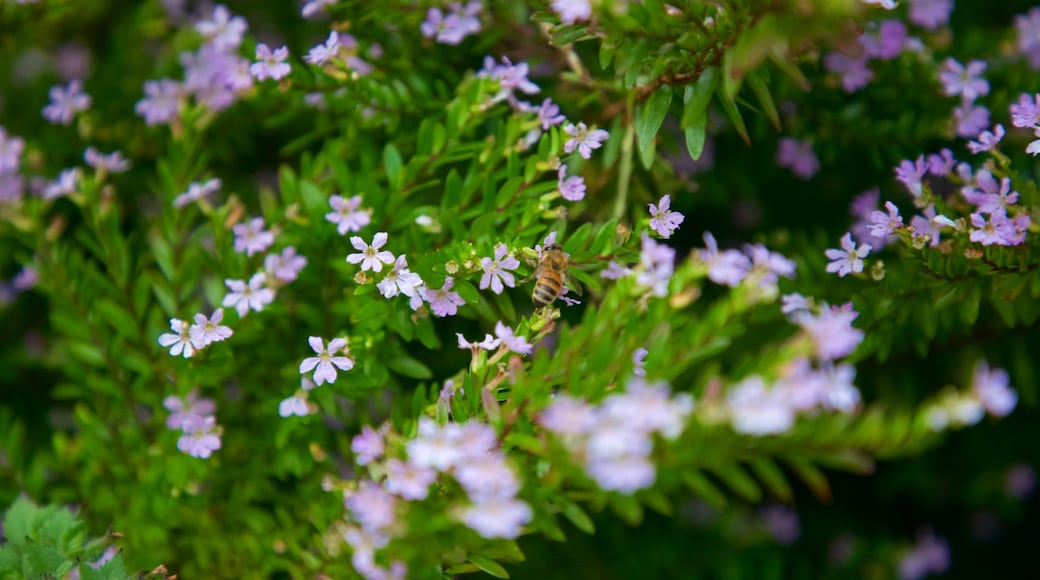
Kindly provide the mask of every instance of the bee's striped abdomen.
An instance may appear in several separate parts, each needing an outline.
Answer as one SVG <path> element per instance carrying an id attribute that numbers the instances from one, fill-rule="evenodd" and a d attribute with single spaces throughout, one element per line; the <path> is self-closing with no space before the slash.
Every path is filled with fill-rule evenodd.
<path id="1" fill-rule="evenodd" d="M 558 279 L 551 276 L 542 276 L 536 283 L 532 296 L 532 301 L 536 307 L 542 307 L 551 304 L 560 294 L 562 290 L 562 279 Z"/>

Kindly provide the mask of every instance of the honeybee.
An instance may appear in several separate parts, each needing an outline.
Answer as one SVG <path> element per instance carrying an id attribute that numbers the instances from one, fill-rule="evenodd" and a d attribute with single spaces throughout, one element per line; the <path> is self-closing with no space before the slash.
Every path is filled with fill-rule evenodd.
<path id="1" fill-rule="evenodd" d="M 569 258 L 559 245 L 551 243 L 544 247 L 534 274 L 536 281 L 532 295 L 532 303 L 539 308 L 549 306 L 563 293 L 566 281 Z"/>

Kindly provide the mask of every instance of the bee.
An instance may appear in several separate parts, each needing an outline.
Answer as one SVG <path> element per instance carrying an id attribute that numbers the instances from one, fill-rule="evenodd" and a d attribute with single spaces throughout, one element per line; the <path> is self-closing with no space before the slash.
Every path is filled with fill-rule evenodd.
<path id="1" fill-rule="evenodd" d="M 532 302 L 537 308 L 549 306 L 564 292 L 564 287 L 566 282 L 569 259 L 560 246 L 551 242 L 544 247 L 534 274 L 536 281 L 532 295 Z"/>

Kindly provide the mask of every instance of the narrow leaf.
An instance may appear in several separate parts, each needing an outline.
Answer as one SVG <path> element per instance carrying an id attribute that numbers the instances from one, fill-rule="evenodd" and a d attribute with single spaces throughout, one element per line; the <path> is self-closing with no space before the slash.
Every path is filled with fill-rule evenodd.
<path id="1" fill-rule="evenodd" d="M 653 162 L 655 149 L 654 144 L 655 138 L 662 125 L 671 103 L 673 92 L 671 85 L 663 85 L 654 91 L 643 107 L 637 112 L 636 125 L 637 139 L 642 163 L 648 170 Z"/>
<path id="2" fill-rule="evenodd" d="M 778 110 L 760 71 L 753 71 L 747 75 L 747 82 L 758 99 L 763 109 L 764 113 L 777 131 L 781 131 L 781 123 Z"/>

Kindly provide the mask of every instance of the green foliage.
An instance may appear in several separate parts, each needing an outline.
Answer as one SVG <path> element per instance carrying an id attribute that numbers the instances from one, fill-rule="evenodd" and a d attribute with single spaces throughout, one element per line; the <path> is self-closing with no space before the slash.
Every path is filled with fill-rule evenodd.
<path id="1" fill-rule="evenodd" d="M 436 2 L 342 0 L 324 8 L 328 20 L 304 21 L 286 2 L 232 7 L 248 16 L 249 31 L 233 55 L 244 70 L 258 43 L 281 37 L 290 48 L 292 75 L 235 91 L 227 108 L 184 94 L 173 122 L 153 127 L 133 112 L 146 80 L 180 78 L 208 39 L 164 2 L 0 3 L 0 116 L 6 135 L 25 138 L 18 177 L 51 183 L 61 169 L 80 164 L 85 147 L 122 151 L 134 164 L 128 172 L 84 168 L 66 196 L 21 195 L 0 202 L 0 298 L 17 300 L 0 312 L 0 503 L 14 502 L 5 517 L 0 577 L 129 578 L 123 562 L 162 578 L 165 565 L 183 577 L 347 577 L 404 563 L 409 577 L 438 578 L 469 573 L 493 576 L 889 577 L 919 527 L 957 528 L 942 514 L 993 508 L 1010 527 L 1023 519 L 1025 504 L 1003 492 L 1002 474 L 1025 459 L 1035 413 L 1040 285 L 1036 169 L 1019 134 L 971 161 L 1021 193 L 1013 212 L 1034 218 L 1021 245 L 984 245 L 970 238 L 972 206 L 958 192 L 974 183 L 962 173 L 928 176 L 912 200 L 892 178 L 892 166 L 950 144 L 952 107 L 935 77 L 943 58 L 993 56 L 999 33 L 971 23 L 983 3 L 959 2 L 952 29 L 919 34 L 919 49 L 869 63 L 875 80 L 849 93 L 824 63 L 885 16 L 858 0 L 594 1 L 594 17 L 563 24 L 549 1 L 487 3 L 478 33 L 453 46 L 424 37 L 419 28 Z M 423 499 L 397 499 L 393 523 L 366 537 L 363 509 L 343 505 L 390 482 L 391 460 L 410 458 L 425 429 L 487 424 L 495 439 L 488 453 L 516 480 L 516 498 L 530 513 L 521 533 L 484 534 L 459 514 L 479 503 L 454 468 L 442 468 Z M 551 428 L 551 409 L 569 396 L 589 409 L 610 408 L 642 386 L 668 388 L 661 412 L 677 413 L 679 428 L 646 430 L 650 480 L 633 488 L 611 488 L 591 469 L 590 435 Z M 827 274 L 825 254 L 850 227 L 849 202 L 875 183 L 902 209 L 905 223 L 850 276 Z M 822 379 L 836 391 L 852 374 L 856 400 L 799 408 L 797 421 L 768 433 L 740 426 L 735 393 L 759 380 L 769 394 Z M 68 126 L 43 123 L 39 111 L 62 76 L 55 66 L 33 69 L 35 49 L 55 60 L 65 41 L 81 46 L 93 63 L 84 85 L 93 103 Z M 390 264 L 377 273 L 344 260 L 380 231 L 432 294 L 452 291 L 464 302 L 455 316 L 438 316 L 430 302 L 384 291 Z M 948 435 L 982 417 L 971 375 L 980 359 L 1009 370 L 1020 408 L 1006 423 Z M 778 274 L 750 259 L 740 282 L 725 283 L 702 234 L 711 231 L 724 249 L 752 241 L 793 260 L 798 275 Z M 530 297 L 551 235 L 567 255 L 566 286 L 583 293 L 580 305 L 533 308 Z M 220 446 L 207 457 L 191 456 L 192 430 L 167 421 L 194 396 L 215 402 Z M 994 122 L 1018 94 L 1040 90 L 1024 61 L 1001 57 L 987 71 Z M 351 367 L 313 390 L 300 380 L 311 337 L 346 340 Z M 157 341 L 221 307 L 233 335 L 184 358 Z M 863 337 L 847 352 L 829 358 L 807 319 L 838 313 L 846 302 Z M 812 142 L 824 171 L 798 182 L 775 162 L 779 134 Z M 778 546 L 760 504 L 795 506 L 805 515 L 801 545 Z M 885 491 L 913 481 L 910 503 L 932 501 L 935 457 L 958 458 L 941 472 L 959 483 L 932 506 L 900 511 Z M 239 314 L 227 299 L 231 283 L 256 277 L 276 296 L 270 303 Z M 566 124 L 581 122 L 611 135 L 588 159 L 570 148 Z M 952 222 L 934 245 L 910 230 L 910 215 L 929 206 Z M 513 88 L 489 71 L 503 54 L 524 65 L 541 94 Z M 255 217 L 276 236 L 272 247 L 254 253 L 236 250 L 237 231 Z M 516 284 L 495 293 L 484 280 L 498 249 L 517 259 Z M 499 326 L 536 347 L 456 348 Z M 369 225 L 337 231 L 333 196 L 356 200 Z M 341 54 L 323 66 L 302 59 L 331 29 L 343 35 Z M 645 209 L 666 196 L 685 221 L 665 236 Z M 831 540 L 847 533 L 860 543 L 840 564 L 821 562 Z M 293 280 L 278 275 L 270 262 L 290 248 L 307 263 Z M 354 437 L 374 429 L 386 449 L 365 461 Z M 548 95 L 568 122 L 549 125 L 532 112 Z M 182 194 L 217 177 L 220 191 L 181 205 Z M 24 266 L 39 278 L 30 292 L 6 282 Z M 567 177 L 583 180 L 584 199 L 571 202 L 560 192 Z M 287 397 L 303 397 L 306 416 L 278 416 Z M 806 296 L 801 312 L 783 312 L 781 294 Z M 545 564 L 571 548 L 578 557 L 550 573 Z M 653 250 L 675 253 L 658 281 Z M 90 566 L 117 539 L 122 550 L 97 569 Z M 1000 17 L 1003 35 L 1025 4 Z M 887 527 L 874 505 L 885 505 L 897 523 Z M 61 505 L 83 506 L 83 520 Z"/>

